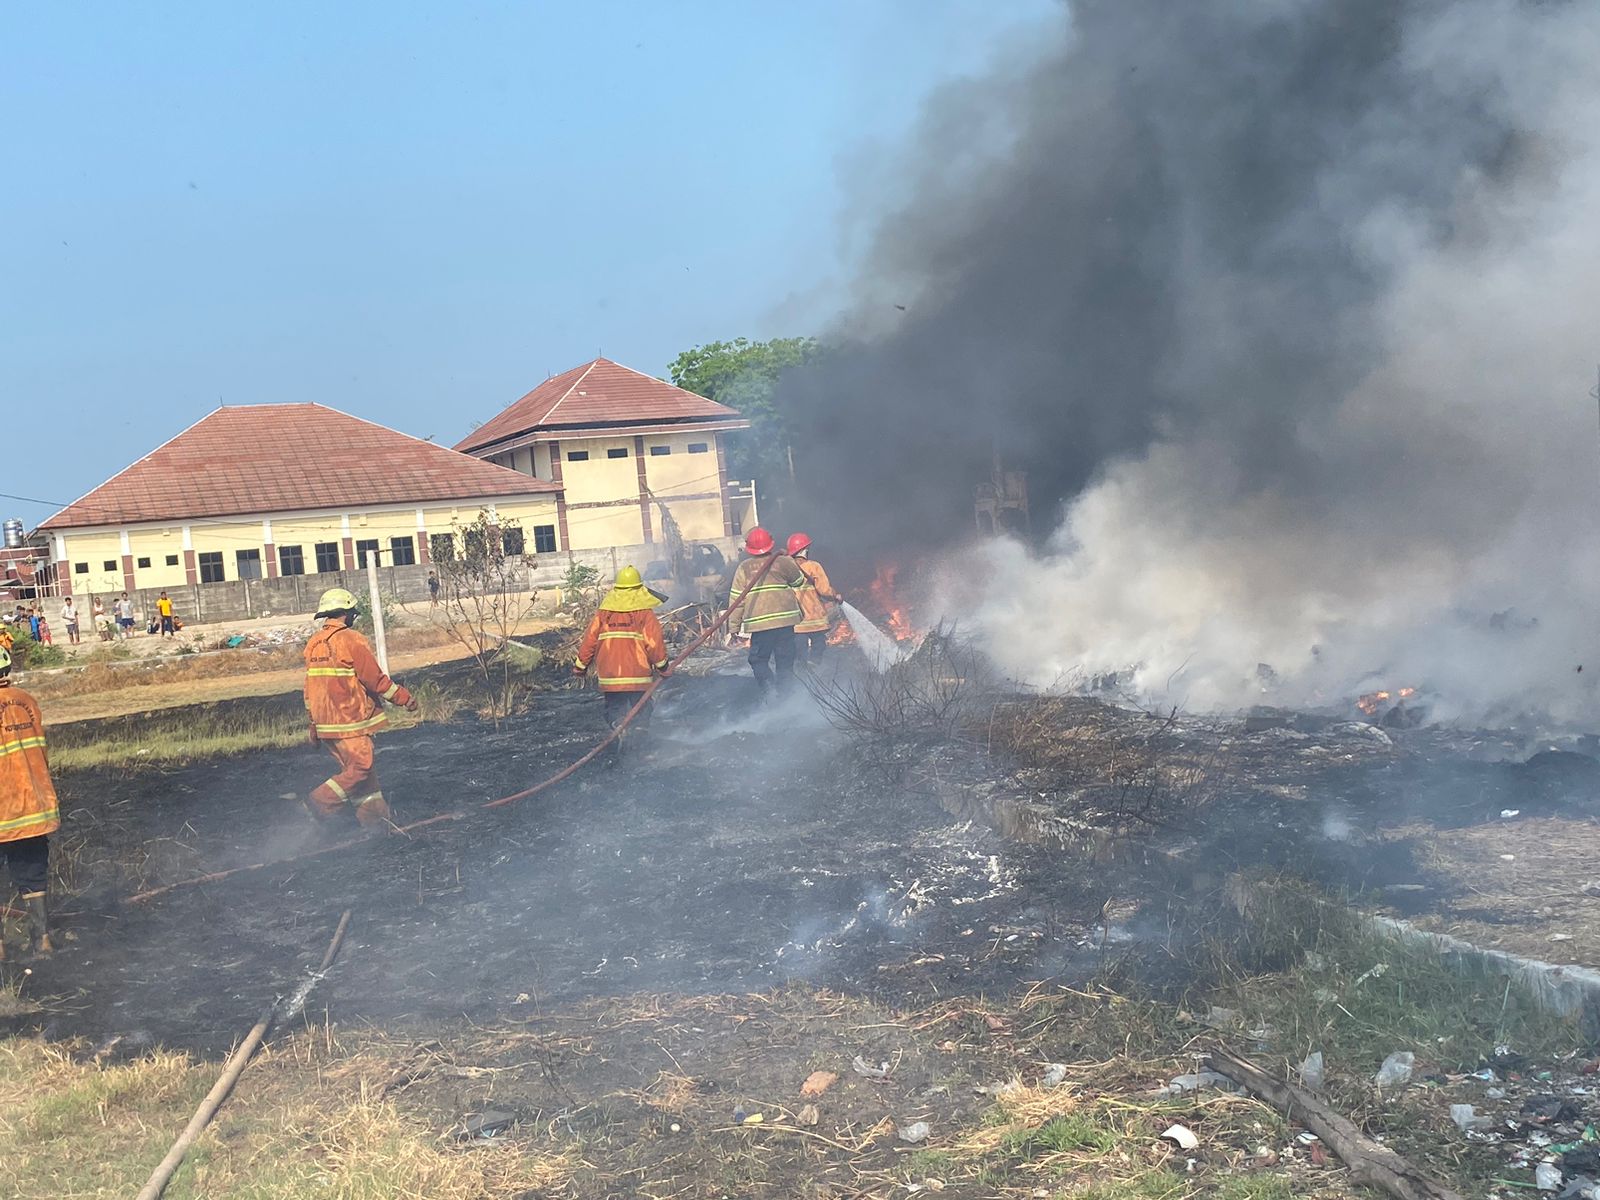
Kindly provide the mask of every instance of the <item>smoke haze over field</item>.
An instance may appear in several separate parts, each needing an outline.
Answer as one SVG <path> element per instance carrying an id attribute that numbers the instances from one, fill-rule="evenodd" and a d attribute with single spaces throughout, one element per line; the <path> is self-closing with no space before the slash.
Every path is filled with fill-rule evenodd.
<path id="1" fill-rule="evenodd" d="M 905 173 L 911 198 L 884 221 L 851 329 L 825 363 L 788 381 L 810 424 L 797 451 L 832 511 L 817 524 L 835 540 L 932 552 L 971 528 L 970 488 L 995 448 L 1029 471 L 1036 533 L 1055 529 L 1041 549 L 1001 540 L 963 551 L 943 595 L 946 611 L 984 639 L 1000 664 L 1032 682 L 1135 666 L 1144 692 L 1203 707 L 1259 700 L 1258 661 L 1277 670 L 1282 700 L 1335 700 L 1383 686 L 1431 686 L 1464 716 L 1485 717 L 1531 703 L 1572 717 L 1589 712 L 1592 672 L 1575 672 L 1594 642 L 1600 461 L 1591 388 L 1600 339 L 1600 7 L 1508 0 L 1228 0 L 1188 6 L 1156 0 L 1086 0 L 1065 10 L 1058 44 L 937 101 Z"/>

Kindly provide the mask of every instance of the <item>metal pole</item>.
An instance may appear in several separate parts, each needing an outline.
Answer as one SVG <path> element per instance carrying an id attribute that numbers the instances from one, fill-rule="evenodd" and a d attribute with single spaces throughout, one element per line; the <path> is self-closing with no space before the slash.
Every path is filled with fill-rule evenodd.
<path id="1" fill-rule="evenodd" d="M 377 661 L 386 675 L 389 671 L 384 622 L 379 591 L 377 559 L 378 551 L 369 551 L 367 555 L 367 570 L 371 611 L 374 630 L 375 649 Z"/>

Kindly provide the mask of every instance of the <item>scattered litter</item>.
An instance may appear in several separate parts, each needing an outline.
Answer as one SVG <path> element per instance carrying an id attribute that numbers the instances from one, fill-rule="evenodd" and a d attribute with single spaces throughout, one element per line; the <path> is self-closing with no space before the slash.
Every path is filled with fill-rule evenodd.
<path id="1" fill-rule="evenodd" d="M 1504 1088 L 1492 1087 L 1485 1090 L 1485 1098 L 1492 1100 L 1504 1100 L 1507 1094 Z"/>
<path id="2" fill-rule="evenodd" d="M 1068 1069 L 1065 1064 L 1053 1063 L 1048 1065 L 1041 1079 L 1041 1086 L 1048 1088 L 1058 1087 L 1065 1081 Z"/>
<path id="3" fill-rule="evenodd" d="M 1469 1104 L 1451 1104 L 1449 1111 L 1452 1121 L 1464 1132 L 1485 1123 L 1486 1119 L 1476 1114 L 1474 1106 Z"/>
<path id="4" fill-rule="evenodd" d="M 1499 856 L 1502 861 L 1510 862 L 1515 860 L 1515 855 L 1508 853 Z"/>
<path id="5" fill-rule="evenodd" d="M 1199 1145 L 1199 1139 L 1191 1130 L 1180 1124 L 1174 1124 L 1161 1135 L 1163 1139 L 1173 1141 L 1181 1150 L 1190 1151 L 1197 1149 Z"/>
<path id="6" fill-rule="evenodd" d="M 1498 1077 L 1492 1068 L 1486 1067 L 1470 1074 L 1469 1078 L 1491 1083 L 1498 1082 Z"/>
<path id="7" fill-rule="evenodd" d="M 1581 891 L 1585 894 L 1593 897 L 1600 896 L 1600 881 L 1592 881 L 1583 885 Z"/>
<path id="8" fill-rule="evenodd" d="M 1521 1110 L 1523 1115 L 1540 1124 L 1546 1124 L 1576 1120 L 1580 1115 L 1578 1108 L 1570 1101 L 1558 1095 L 1546 1093 L 1529 1096 L 1523 1103 Z"/>
<path id="9" fill-rule="evenodd" d="M 909 1144 L 919 1144 L 927 1139 L 931 1133 L 931 1127 L 927 1121 L 918 1121 L 910 1125 L 901 1128 L 896 1132 L 899 1139 Z"/>
<path id="10" fill-rule="evenodd" d="M 1211 1006 L 1207 1014 L 1203 1019 L 1203 1023 L 1214 1028 L 1224 1028 L 1236 1025 L 1240 1022 L 1240 1015 L 1238 1011 L 1226 1008 Z"/>
<path id="11" fill-rule="evenodd" d="M 1562 1149 L 1561 1167 L 1566 1172 L 1576 1176 L 1589 1176 L 1591 1184 L 1594 1177 L 1600 1177 L 1600 1148 L 1592 1143 L 1581 1143 Z"/>
<path id="12" fill-rule="evenodd" d="M 1551 933 L 1546 940 L 1552 943 L 1559 943 L 1573 940 L 1573 935 L 1566 933 L 1558 933 Z"/>
<path id="13" fill-rule="evenodd" d="M 988 1085 L 978 1085 L 973 1088 L 976 1094 L 998 1099 L 1023 1091 L 1019 1080 L 1014 1078 Z"/>
<path id="14" fill-rule="evenodd" d="M 1321 1091 L 1325 1083 L 1324 1060 L 1322 1051 L 1317 1051 L 1310 1054 L 1299 1066 L 1298 1073 L 1302 1083 L 1313 1091 Z"/>
<path id="15" fill-rule="evenodd" d="M 811 1073 L 803 1083 L 799 1093 L 804 1097 L 818 1097 L 824 1094 L 840 1078 L 836 1072 L 818 1070 Z"/>
<path id="16" fill-rule="evenodd" d="M 1376 1074 L 1374 1083 L 1381 1089 L 1404 1087 L 1412 1079 L 1415 1057 L 1413 1053 L 1405 1051 L 1396 1051 L 1387 1057 Z"/>
<path id="17" fill-rule="evenodd" d="M 1338 993 L 1331 989 L 1320 987 L 1313 990 L 1312 997 L 1320 1003 L 1335 1003 L 1338 999 Z"/>
<path id="18" fill-rule="evenodd" d="M 1500 815 L 1501 819 L 1511 819 L 1520 815 L 1520 809 L 1508 809 L 1501 810 Z"/>
<path id="19" fill-rule="evenodd" d="M 816 1126 L 820 1121 L 820 1110 L 816 1104 L 807 1104 L 800 1109 L 796 1116 L 796 1123 L 801 1126 L 808 1127 Z"/>
<path id="20" fill-rule="evenodd" d="M 764 1123 L 764 1114 L 760 1112 L 748 1113 L 740 1108 L 735 1110 L 733 1117 L 734 1123 L 738 1125 L 752 1125 Z"/>
<path id="21" fill-rule="evenodd" d="M 1374 966 L 1356 978 L 1351 985 L 1353 990 L 1370 979 L 1381 978 L 1389 968 L 1388 963 L 1379 963 Z"/>
<path id="22" fill-rule="evenodd" d="M 458 1128 L 455 1135 L 460 1140 L 494 1137 L 508 1130 L 515 1122 L 515 1115 L 506 1111 L 489 1110 L 466 1119 Z"/>
<path id="23" fill-rule="evenodd" d="M 1557 1191 L 1562 1185 L 1562 1174 L 1559 1168 L 1550 1163 L 1539 1163 L 1535 1171 L 1535 1184 L 1541 1191 Z"/>
<path id="24" fill-rule="evenodd" d="M 874 1079 L 885 1079 L 889 1076 L 891 1069 L 889 1061 L 884 1061 L 876 1066 L 868 1064 L 861 1055 L 856 1055 L 852 1062 L 852 1067 L 855 1072 L 863 1076 Z"/>
<path id="25" fill-rule="evenodd" d="M 669 1132 L 676 1134 L 682 1132 L 682 1128 L 681 1124 L 677 1122 L 674 1122 L 669 1125 Z"/>
<path id="26" fill-rule="evenodd" d="M 1157 1089 L 1159 1094 L 1176 1095 L 1199 1091 L 1209 1087 L 1232 1091 L 1234 1085 L 1227 1077 L 1210 1070 L 1203 1070 L 1196 1073 L 1185 1074 L 1174 1077 L 1165 1088 Z"/>

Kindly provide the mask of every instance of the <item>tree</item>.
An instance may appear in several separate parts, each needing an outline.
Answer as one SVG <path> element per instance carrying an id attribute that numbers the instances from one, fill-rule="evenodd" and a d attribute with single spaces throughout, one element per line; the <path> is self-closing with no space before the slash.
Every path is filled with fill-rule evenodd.
<path id="1" fill-rule="evenodd" d="M 522 553 L 523 533 L 516 520 L 494 520 L 487 511 L 481 511 L 470 524 L 453 523 L 450 540 L 442 543 L 432 565 L 439 579 L 443 622 L 451 637 L 465 648 L 474 664 L 489 715 L 497 722 L 510 713 L 528 690 L 523 669 L 533 651 L 511 640 L 518 626 L 533 613 L 537 594 L 528 586 L 527 557 Z"/>
<path id="2" fill-rule="evenodd" d="M 791 337 L 756 343 L 744 338 L 709 343 L 683 352 L 669 365 L 670 380 L 677 386 L 738 410 L 751 424 L 751 429 L 727 435 L 730 471 L 736 478 L 753 478 L 763 483 L 763 492 L 787 476 L 791 426 L 781 408 L 782 396 L 778 383 L 784 373 L 813 361 L 820 352 L 820 344 L 812 337 Z"/>

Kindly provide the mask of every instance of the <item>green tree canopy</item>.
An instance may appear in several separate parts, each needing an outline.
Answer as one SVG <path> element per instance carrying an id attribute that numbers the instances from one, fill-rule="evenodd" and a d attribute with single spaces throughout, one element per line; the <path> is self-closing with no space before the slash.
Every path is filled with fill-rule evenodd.
<path id="1" fill-rule="evenodd" d="M 783 374 L 814 359 L 820 351 L 819 343 L 812 337 L 790 337 L 755 343 L 744 338 L 709 343 L 683 352 L 669 365 L 670 380 L 677 386 L 736 409 L 751 422 L 751 429 L 727 437 L 730 471 L 737 478 L 755 478 L 764 494 L 780 485 L 787 474 L 787 448 L 791 435 L 785 412 L 781 412 L 777 383 Z"/>

